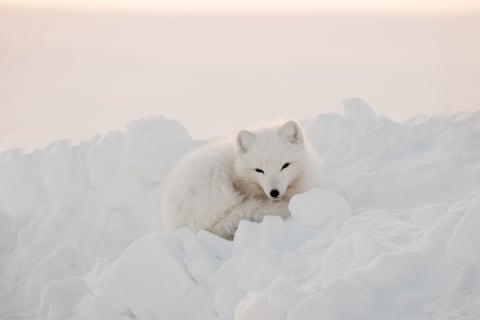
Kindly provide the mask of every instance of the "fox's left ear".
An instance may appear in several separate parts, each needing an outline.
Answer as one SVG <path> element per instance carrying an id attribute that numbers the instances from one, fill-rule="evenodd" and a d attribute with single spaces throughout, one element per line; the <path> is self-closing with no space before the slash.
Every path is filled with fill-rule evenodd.
<path id="1" fill-rule="evenodd" d="M 289 120 L 281 127 L 280 132 L 280 137 L 282 137 L 287 142 L 294 144 L 302 144 L 303 142 L 303 135 L 302 130 L 298 123 L 296 121 L 290 120 Z"/>
<path id="2" fill-rule="evenodd" d="M 236 139 L 237 149 L 239 153 L 247 153 L 248 150 L 251 145 L 255 140 L 256 139 L 255 134 L 249 131 L 245 130 L 242 130 L 237 134 Z"/>

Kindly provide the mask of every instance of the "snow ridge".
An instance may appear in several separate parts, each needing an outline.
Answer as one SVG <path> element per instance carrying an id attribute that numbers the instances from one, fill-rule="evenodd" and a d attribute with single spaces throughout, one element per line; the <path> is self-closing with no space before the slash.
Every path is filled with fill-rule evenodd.
<path id="1" fill-rule="evenodd" d="M 187 230 L 160 233 L 160 197 L 165 178 L 172 166 L 182 155 L 205 142 L 193 140 L 179 123 L 161 118 L 144 119 L 131 123 L 125 132 L 112 132 L 72 146 L 66 141 L 58 141 L 28 155 L 18 148 L 0 154 L 0 319 L 289 319 L 480 319 L 480 133 L 480 112 L 445 116 L 419 116 L 399 124 L 379 115 L 358 98 L 345 101 L 343 114 L 322 114 L 304 124 L 308 137 L 325 162 L 326 190 L 312 190 L 291 200 L 292 217 L 285 221 L 270 215 L 261 223 L 242 221 L 232 243 L 206 232 L 193 233 Z"/>

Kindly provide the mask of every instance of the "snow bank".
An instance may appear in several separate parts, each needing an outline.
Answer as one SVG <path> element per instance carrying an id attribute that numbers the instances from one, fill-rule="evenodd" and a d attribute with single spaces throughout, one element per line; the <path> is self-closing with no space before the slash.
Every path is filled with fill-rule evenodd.
<path id="1" fill-rule="evenodd" d="M 206 232 L 193 233 L 184 229 L 169 233 L 160 233 L 160 197 L 165 177 L 178 158 L 204 142 L 191 139 L 180 123 L 159 118 L 135 121 L 123 132 L 112 132 L 72 146 L 66 141 L 57 142 L 27 155 L 18 149 L 0 153 L 0 319 L 289 319 L 480 319 L 480 122 L 480 112 L 439 117 L 419 116 L 399 124 L 377 114 L 361 100 L 352 99 L 345 102 L 345 114 L 324 114 L 305 123 L 307 134 L 325 162 L 325 189 L 309 191 L 292 199 L 290 206 L 293 216 L 286 221 L 269 215 L 262 223 L 241 222 L 233 243 Z"/>

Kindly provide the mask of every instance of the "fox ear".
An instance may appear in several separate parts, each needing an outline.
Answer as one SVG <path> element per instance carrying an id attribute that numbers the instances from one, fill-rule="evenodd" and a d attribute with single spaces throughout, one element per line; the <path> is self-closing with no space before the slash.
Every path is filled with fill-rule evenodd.
<path id="1" fill-rule="evenodd" d="M 239 153 L 246 153 L 251 145 L 254 141 L 255 139 L 255 135 L 251 132 L 246 130 L 242 130 L 237 134 L 236 139 L 237 146 Z"/>
<path id="2" fill-rule="evenodd" d="M 296 121 L 290 120 L 289 120 L 282 126 L 279 133 L 282 138 L 287 142 L 294 144 L 299 144 L 303 143 L 303 135 L 302 130 L 300 126 Z"/>

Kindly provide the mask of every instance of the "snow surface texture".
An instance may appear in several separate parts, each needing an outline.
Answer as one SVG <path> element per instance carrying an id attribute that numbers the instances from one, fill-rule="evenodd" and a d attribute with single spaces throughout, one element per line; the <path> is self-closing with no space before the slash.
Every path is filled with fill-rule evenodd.
<path id="1" fill-rule="evenodd" d="M 325 178 L 330 186 L 324 190 L 311 190 L 292 199 L 290 206 L 293 216 L 286 221 L 270 215 L 261 223 L 242 221 L 232 243 L 204 231 L 195 234 L 184 229 L 169 233 L 160 233 L 160 196 L 167 173 L 181 156 L 205 142 L 192 140 L 178 122 L 158 118 L 136 121 L 129 125 L 126 132 L 112 132 L 73 146 L 62 140 L 29 154 L 13 149 L 0 154 L 0 319 L 143 319 L 236 319 L 289 319 L 480 319 L 480 112 L 439 117 L 420 116 L 399 124 L 376 114 L 363 101 L 352 99 L 344 103 L 344 114 L 324 114 L 304 124 L 309 138 L 325 161 Z"/>

